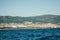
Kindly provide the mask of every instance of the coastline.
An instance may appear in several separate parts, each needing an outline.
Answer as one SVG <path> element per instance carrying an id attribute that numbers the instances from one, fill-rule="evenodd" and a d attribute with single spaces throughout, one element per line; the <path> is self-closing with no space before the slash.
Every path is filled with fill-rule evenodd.
<path id="1" fill-rule="evenodd" d="M 30 22 L 27 22 L 23 23 L 0 23 L 0 28 L 60 28 L 60 23 L 58 26 L 58 24 L 46 23 L 34 23 Z"/>
<path id="2" fill-rule="evenodd" d="M 39 28 L 41 27 L 37 28 L 32 28 L 34 27 L 30 28 L 5 28 L 1 29 L 0 27 L 0 30 L 18 30 L 29 29 L 60 29 L 60 28 Z"/>

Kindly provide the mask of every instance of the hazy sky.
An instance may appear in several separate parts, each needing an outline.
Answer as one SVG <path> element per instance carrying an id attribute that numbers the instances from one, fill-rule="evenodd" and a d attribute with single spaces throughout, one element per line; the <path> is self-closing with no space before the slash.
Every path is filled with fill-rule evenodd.
<path id="1" fill-rule="evenodd" d="M 0 0 L 0 15 L 4 15 L 15 16 L 34 16 L 48 14 L 55 14 L 60 15 L 60 0 Z"/>

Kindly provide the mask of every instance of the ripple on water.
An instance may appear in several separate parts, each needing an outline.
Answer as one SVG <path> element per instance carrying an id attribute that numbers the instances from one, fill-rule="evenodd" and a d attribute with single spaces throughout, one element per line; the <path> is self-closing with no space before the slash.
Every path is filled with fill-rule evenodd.
<path id="1" fill-rule="evenodd" d="M 28 29 L 20 30 L 22 29 L 18 30 L 0 30 L 0 40 L 60 40 L 60 29 Z"/>

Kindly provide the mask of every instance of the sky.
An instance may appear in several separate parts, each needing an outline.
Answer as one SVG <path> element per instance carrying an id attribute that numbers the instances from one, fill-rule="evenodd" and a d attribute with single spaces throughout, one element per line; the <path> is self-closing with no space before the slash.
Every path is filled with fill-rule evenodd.
<path id="1" fill-rule="evenodd" d="M 24 16 L 22 17 L 33 16 L 44 15 L 49 14 L 50 15 L 51 14 L 56 15 L 60 15 L 60 0 L 0 0 L 0 16 Z"/>

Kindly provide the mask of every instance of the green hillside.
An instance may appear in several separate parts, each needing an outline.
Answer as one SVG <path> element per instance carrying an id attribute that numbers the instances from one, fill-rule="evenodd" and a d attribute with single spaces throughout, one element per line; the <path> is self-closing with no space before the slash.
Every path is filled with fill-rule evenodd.
<path id="1" fill-rule="evenodd" d="M 42 23 L 52 23 L 56 24 L 60 23 L 60 15 L 40 15 L 42 16 L 38 16 L 28 17 L 21 17 L 15 16 L 17 17 L 9 16 L 0 16 L 0 23 L 22 23 L 26 21 L 33 22 L 33 23 L 37 22 Z"/>

